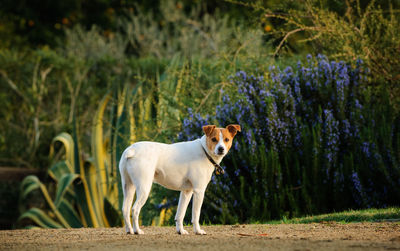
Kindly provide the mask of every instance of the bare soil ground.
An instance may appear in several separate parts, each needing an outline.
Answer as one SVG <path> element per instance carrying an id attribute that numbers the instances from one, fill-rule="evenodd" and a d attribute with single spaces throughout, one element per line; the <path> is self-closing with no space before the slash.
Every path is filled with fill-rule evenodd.
<path id="1" fill-rule="evenodd" d="M 142 227 L 146 235 L 127 235 L 122 228 L 95 229 L 91 228 L 71 229 L 8 230 L 0 231 L 0 250 L 58 250 L 62 249 L 75 250 L 198 250 L 323 250 L 400 250 L 400 222 L 370 223 L 359 223 L 343 224 L 328 222 L 327 223 L 309 224 L 254 225 L 212 226 L 203 226 L 208 235 L 202 236 L 195 235 L 190 231 L 190 235 L 182 236 L 175 234 L 175 227 Z M 188 225 L 186 230 L 192 230 Z"/>

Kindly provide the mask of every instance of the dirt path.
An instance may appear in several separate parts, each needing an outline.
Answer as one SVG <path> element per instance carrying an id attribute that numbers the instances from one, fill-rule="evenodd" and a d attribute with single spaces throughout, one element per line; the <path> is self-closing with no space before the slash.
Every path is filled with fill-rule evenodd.
<path id="1" fill-rule="evenodd" d="M 394 223 L 362 223 L 342 224 L 334 223 L 300 224 L 262 225 L 209 226 L 203 227 L 207 234 L 206 236 L 196 236 L 192 232 L 187 236 L 176 235 L 174 227 L 144 227 L 145 235 L 139 236 L 125 234 L 122 228 L 96 229 L 64 229 L 14 230 L 0 231 L 0 250 L 57 250 L 61 249 L 76 250 L 189 250 L 269 250 L 395 250 L 400 250 L 400 222 Z M 192 231 L 191 227 L 185 228 Z"/>

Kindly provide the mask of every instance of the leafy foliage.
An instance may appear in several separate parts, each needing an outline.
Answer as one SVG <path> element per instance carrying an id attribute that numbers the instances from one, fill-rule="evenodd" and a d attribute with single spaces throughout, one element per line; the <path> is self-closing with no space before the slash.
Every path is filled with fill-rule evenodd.
<path id="1" fill-rule="evenodd" d="M 399 87 L 400 67 L 399 51 L 400 45 L 400 20 L 399 9 L 395 9 L 390 1 L 347 1 L 340 11 L 333 11 L 327 1 L 305 1 L 304 8 L 288 10 L 286 14 L 275 13 L 268 9 L 258 6 L 264 10 L 266 19 L 277 19 L 283 21 L 284 25 L 276 34 L 282 37 L 273 55 L 289 53 L 295 44 L 304 43 L 311 45 L 313 53 L 322 53 L 336 59 L 351 62 L 358 58 L 362 59 L 371 71 L 372 80 L 369 84 L 378 92 L 383 88 L 388 89 L 391 103 L 396 109 L 400 110 L 400 91 Z"/>
<path id="2" fill-rule="evenodd" d="M 97 0 L 89 2 L 83 2 L 75 0 L 70 0 L 62 2 L 46 1 L 37 2 L 33 1 L 31 2 L 4 0 L 0 6 L 0 22 L 3 24 L 0 27 L 0 46 L 12 47 L 13 46 L 23 46 L 32 47 L 44 45 L 48 45 L 54 47 L 65 38 L 65 28 L 69 28 L 78 25 L 89 28 L 94 25 L 101 28 L 106 36 L 110 36 L 118 27 L 119 20 L 121 16 L 127 16 L 133 13 L 151 14 L 155 22 L 161 24 L 164 20 L 162 14 L 167 11 L 172 12 L 180 12 L 188 14 L 195 8 L 200 9 L 203 14 L 208 13 L 212 14 L 218 10 L 222 10 L 224 14 L 228 13 L 238 19 L 243 19 L 252 15 L 251 10 L 244 10 L 238 6 L 232 5 L 223 1 L 216 1 L 206 0 L 201 3 L 189 0 L 177 1 L 168 1 L 168 6 L 166 10 L 166 1 L 152 0 L 120 1 L 111 1 Z"/>

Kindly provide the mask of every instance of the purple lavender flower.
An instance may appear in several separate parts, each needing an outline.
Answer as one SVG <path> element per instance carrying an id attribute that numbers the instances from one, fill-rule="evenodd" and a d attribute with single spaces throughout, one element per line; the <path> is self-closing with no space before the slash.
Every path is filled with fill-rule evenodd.
<path id="1" fill-rule="evenodd" d="M 363 191 L 362 190 L 362 186 L 357 172 L 353 172 L 351 177 L 354 187 L 355 191 L 357 192 L 356 197 L 356 201 L 360 206 L 361 202 L 358 198 L 363 196 L 362 195 Z"/>
<path id="2" fill-rule="evenodd" d="M 191 109 L 182 121 L 183 128 L 178 137 L 190 139 L 195 138 L 202 133 L 198 126 L 208 122 L 224 125 L 231 123 L 239 123 L 244 129 L 235 140 L 232 147 L 238 153 L 228 155 L 223 162 L 227 164 L 226 174 L 217 181 L 212 180 L 212 185 L 218 187 L 220 197 L 227 196 L 239 205 L 246 205 L 239 196 L 229 195 L 220 191 L 234 187 L 240 187 L 242 181 L 255 187 L 254 196 L 264 195 L 269 204 L 274 196 L 268 196 L 267 192 L 272 190 L 281 193 L 288 187 L 297 186 L 300 180 L 301 184 L 306 183 L 302 177 L 293 177 L 289 175 L 311 175 L 322 174 L 322 182 L 334 185 L 333 190 L 343 192 L 351 186 L 356 204 L 367 206 L 374 205 L 372 197 L 379 197 L 382 193 L 377 192 L 376 185 L 369 182 L 362 183 L 361 177 L 365 177 L 362 168 L 352 172 L 349 177 L 344 166 L 351 161 L 372 163 L 393 162 L 390 157 L 391 152 L 385 148 L 381 150 L 365 137 L 367 127 L 376 122 L 366 112 L 368 107 L 364 107 L 362 94 L 359 89 L 367 71 L 362 68 L 362 61 L 356 62 L 356 69 L 343 62 L 328 61 L 327 57 L 320 55 L 314 58 L 308 54 L 305 65 L 299 61 L 294 69 L 287 67 L 282 70 L 272 65 L 265 80 L 262 73 L 240 71 L 228 79 L 238 89 L 235 94 L 232 89 L 222 94 L 221 102 L 211 116 L 195 114 Z M 322 164 L 310 171 L 309 164 L 315 162 Z M 277 154 L 276 162 L 269 160 L 270 154 Z M 348 151 L 363 153 L 349 157 Z M 266 181 L 266 174 L 273 175 L 271 180 Z M 397 184 L 400 180 L 396 177 L 393 182 Z M 298 166 L 293 168 L 293 163 Z"/>

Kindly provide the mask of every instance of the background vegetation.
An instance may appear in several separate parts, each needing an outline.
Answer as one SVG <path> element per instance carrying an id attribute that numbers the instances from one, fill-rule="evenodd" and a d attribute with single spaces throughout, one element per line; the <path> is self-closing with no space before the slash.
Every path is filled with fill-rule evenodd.
<path id="1" fill-rule="evenodd" d="M 240 122 L 246 130 L 238 139 L 237 152 L 224 161 L 230 176 L 216 179 L 206 194 L 209 200 L 223 198 L 229 189 L 238 188 L 235 206 L 223 201 L 214 204 L 205 202 L 203 221 L 214 223 L 228 223 L 267 220 L 313 213 L 328 212 L 335 209 L 398 206 L 399 190 L 399 98 L 400 62 L 398 58 L 400 42 L 398 1 L 270 1 L 250 2 L 222 1 L 96 1 L 94 5 L 79 1 L 32 3 L 3 0 L 0 10 L 0 106 L 0 165 L 43 169 L 48 175 L 42 181 L 30 175 L 21 185 L 20 204 L 21 219 L 15 226 L 38 225 L 43 227 L 114 226 L 121 224 L 119 179 L 116 167 L 122 150 L 131 143 L 141 140 L 173 142 L 200 134 L 200 122 L 218 122 L 222 126 L 228 122 Z M 176 209 L 177 194 L 156 185 L 142 215 L 142 224 L 167 224 Z M 242 114 L 246 109 L 259 109 L 256 104 L 264 102 L 258 97 L 246 96 L 243 87 L 258 85 L 259 90 L 275 92 L 279 96 L 267 99 L 276 104 L 251 113 L 259 120 L 256 126 L 231 114 L 223 116 L 230 108 Z M 264 120 L 275 110 L 277 120 L 285 123 L 291 133 L 301 133 L 299 142 L 284 138 L 287 128 Z M 258 134 L 258 130 L 270 130 L 257 145 L 258 153 L 247 146 L 249 138 Z M 350 193 L 338 192 L 334 182 L 336 171 L 347 181 L 339 185 Z M 345 100 L 327 105 L 326 100 L 333 95 L 337 102 L 342 90 Z M 254 213 L 244 218 L 242 211 L 252 207 Z M 243 173 L 244 167 L 254 167 L 257 172 Z M 296 81 L 301 85 L 301 95 L 296 97 Z M 339 90 L 338 80 L 351 85 Z M 253 184 L 260 184 L 259 190 L 247 191 Z M 251 200 L 243 201 L 242 194 L 252 194 Z M 335 88 L 321 88 L 327 80 Z M 329 133 L 335 133 L 331 138 L 324 126 L 329 119 Z M 336 204 L 338 196 L 346 196 L 341 204 Z M 331 65 L 332 74 L 325 73 L 327 65 Z M 278 188 L 274 182 L 280 179 L 283 185 Z M 358 132 L 346 131 L 347 124 Z M 326 154 L 331 151 L 335 152 L 331 160 Z M 326 56 L 315 61 L 319 53 Z M 337 137 L 335 145 L 327 144 Z M 303 157 L 296 155 L 299 151 L 304 151 Z M 313 59 L 307 59 L 306 54 L 311 54 Z M 51 9 L 51 15 L 42 15 Z M 285 111 L 294 113 L 287 117 Z M 371 178 L 375 185 L 368 185 Z M 289 65 L 292 70 L 283 71 Z"/>

